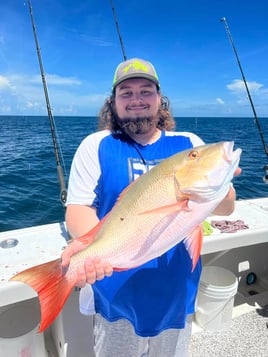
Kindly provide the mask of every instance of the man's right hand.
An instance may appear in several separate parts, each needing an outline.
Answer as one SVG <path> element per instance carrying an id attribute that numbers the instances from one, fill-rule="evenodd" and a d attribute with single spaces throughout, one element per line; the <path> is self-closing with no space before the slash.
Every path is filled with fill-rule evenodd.
<path id="1" fill-rule="evenodd" d="M 86 258 L 83 265 L 77 268 L 76 284 L 75 285 L 81 288 L 85 286 L 87 283 L 94 284 L 96 280 L 102 280 L 106 276 L 111 276 L 113 272 L 113 269 L 111 265 L 107 263 L 103 263 L 99 257 L 94 257 L 93 259 L 89 258 Z M 78 241 L 74 240 L 71 244 L 66 247 L 63 252 L 61 257 L 62 259 L 62 267 L 64 268 L 68 267 L 72 256 L 85 248 L 83 244 Z"/>

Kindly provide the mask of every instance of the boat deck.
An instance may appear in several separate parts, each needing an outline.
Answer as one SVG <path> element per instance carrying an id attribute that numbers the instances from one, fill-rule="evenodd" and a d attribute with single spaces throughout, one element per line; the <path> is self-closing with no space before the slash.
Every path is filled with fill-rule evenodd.
<path id="1" fill-rule="evenodd" d="M 189 357 L 243 357 L 268 357 L 268 293 L 263 300 L 265 305 L 259 307 L 246 304 L 234 308 L 233 317 L 229 330 L 217 332 L 200 330 L 194 324 L 193 329 L 193 333 L 190 348 L 190 352 Z"/>
<path id="2" fill-rule="evenodd" d="M 239 231 L 233 234 L 221 233 L 215 229 L 211 235 L 205 236 L 202 251 L 203 265 L 213 265 L 225 268 L 233 272 L 239 280 L 238 292 L 235 298 L 235 306 L 233 310 L 233 318 L 229 329 L 221 332 L 211 332 L 202 330 L 194 323 L 189 357 L 241 357 L 268 357 L 268 261 L 267 257 L 268 247 L 268 198 L 251 200 L 237 201 L 235 213 L 225 219 L 234 220 L 243 219 L 250 229 Z M 26 285 L 18 282 L 8 282 L 9 278 L 19 271 L 24 269 L 59 257 L 68 237 L 64 222 L 0 233 L 0 310 L 2 329 L 5 335 L 9 318 L 5 322 L 6 311 L 19 304 L 29 301 L 37 301 L 36 292 Z M 45 357 L 93 357 L 92 318 L 87 318 L 79 313 L 78 299 L 79 291 L 75 290 L 68 300 L 62 312 L 52 325 L 44 334 L 46 348 Z M 253 285 L 247 285 L 247 275 L 252 272 L 256 274 L 257 280 Z M 213 219 L 224 219 L 224 217 L 213 216 Z M 33 322 L 35 327 L 39 320 Z"/>
<path id="3" fill-rule="evenodd" d="M 261 357 L 268 357 L 268 293 L 263 293 L 258 296 L 257 302 L 253 299 L 249 299 L 248 303 L 241 304 L 234 307 L 233 312 L 233 318 L 230 325 L 230 328 L 224 331 L 217 332 L 211 331 L 206 331 L 200 328 L 194 323 L 190 349 L 189 357 Z M 92 346 L 92 337 L 90 333 L 92 323 L 91 317 L 87 318 L 83 316 L 83 320 L 79 320 L 84 324 L 84 328 L 87 324 L 91 327 L 87 328 L 88 336 L 91 341 L 87 349 L 88 353 L 76 354 L 76 357 L 94 357 Z M 51 335 L 46 335 L 46 344 L 48 357 L 58 357 L 59 355 L 56 351 L 54 343 L 51 339 Z M 69 304 L 66 308 L 72 310 L 72 320 L 79 318 L 73 308 L 73 304 Z M 74 357 L 72 349 L 72 344 L 69 339 L 69 345 L 68 352 L 63 356 L 70 357 Z M 72 299 L 77 300 L 76 294 L 73 294 Z M 70 321 L 66 321 L 68 326 Z"/>

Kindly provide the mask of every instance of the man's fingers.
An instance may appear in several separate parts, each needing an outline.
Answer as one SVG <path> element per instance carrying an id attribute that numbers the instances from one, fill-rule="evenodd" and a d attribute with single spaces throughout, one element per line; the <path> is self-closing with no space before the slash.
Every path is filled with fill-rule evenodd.
<path id="1" fill-rule="evenodd" d="M 68 246 L 66 246 L 61 256 L 62 262 L 62 266 L 65 267 L 69 265 L 71 257 L 75 254 L 84 249 L 84 245 L 80 242 L 76 240 L 72 241 Z"/>
<path id="2" fill-rule="evenodd" d="M 237 176 L 241 174 L 242 170 L 240 167 L 238 167 L 235 172 L 234 175 L 235 176 Z"/>
<path id="3" fill-rule="evenodd" d="M 87 283 L 94 284 L 96 280 L 102 280 L 106 276 L 111 276 L 113 272 L 112 266 L 109 263 L 103 264 L 99 257 L 95 257 L 94 259 L 88 258 L 85 260 L 83 265 L 77 268 L 76 275 L 76 286 L 80 287 L 84 287 Z M 64 267 L 69 265 L 71 256 L 76 253 L 80 250 L 82 245 L 78 243 L 79 244 L 72 243 L 66 247 L 62 254 L 62 266 Z"/>

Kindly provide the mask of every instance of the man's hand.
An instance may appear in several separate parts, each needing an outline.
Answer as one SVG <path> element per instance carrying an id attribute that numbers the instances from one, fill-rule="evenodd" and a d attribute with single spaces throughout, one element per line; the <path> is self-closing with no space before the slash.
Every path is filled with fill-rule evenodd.
<path id="1" fill-rule="evenodd" d="M 214 215 L 218 215 L 227 216 L 231 214 L 234 211 L 235 207 L 236 194 L 235 189 L 231 186 L 228 193 L 221 203 L 217 206 L 213 213 Z M 238 167 L 235 172 L 234 175 L 234 177 L 240 175 L 240 174 L 242 171 L 240 167 Z"/>
<path id="2" fill-rule="evenodd" d="M 84 287 L 87 283 L 92 284 L 97 280 L 102 280 L 106 276 L 111 276 L 113 272 L 112 266 L 107 263 L 103 263 L 99 257 L 92 258 L 86 258 L 83 265 L 77 269 L 77 275 L 76 286 L 80 287 Z M 83 244 L 78 241 L 74 240 L 70 245 L 65 248 L 61 256 L 62 260 L 62 267 L 64 268 L 68 266 L 70 262 L 72 256 L 85 248 Z"/>

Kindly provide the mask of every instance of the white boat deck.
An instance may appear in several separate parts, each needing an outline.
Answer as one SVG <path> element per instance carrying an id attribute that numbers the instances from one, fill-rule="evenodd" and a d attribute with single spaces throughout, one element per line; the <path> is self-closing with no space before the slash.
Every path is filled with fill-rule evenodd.
<path id="1" fill-rule="evenodd" d="M 22 283 L 14 282 L 8 282 L 9 279 L 18 272 L 33 266 L 39 264 L 58 258 L 59 258 L 68 238 L 64 223 L 55 223 L 57 224 L 52 224 L 27 228 L 0 233 L 0 306 L 31 298 L 37 296 L 32 289 Z M 14 247 L 11 245 L 16 244 Z"/>
<path id="2" fill-rule="evenodd" d="M 236 201 L 236 207 L 234 213 L 229 216 L 213 216 L 208 219 L 208 221 L 215 220 L 231 220 L 229 221 L 242 220 L 249 226 L 249 229 L 237 231 L 236 233 L 220 233 L 219 230 L 215 229 L 211 236 L 205 236 L 202 251 L 202 255 L 206 254 L 241 247 L 253 245 L 268 241 L 267 235 L 268 231 L 268 199 L 260 199 Z"/>
<path id="3" fill-rule="evenodd" d="M 262 316 L 255 311 L 265 311 L 268 300 L 267 294 L 268 290 L 268 199 L 261 199 L 237 201 L 235 211 L 231 216 L 225 217 L 213 216 L 207 220 L 243 220 L 250 228 L 233 233 L 221 233 L 216 228 L 210 236 L 205 236 L 202 251 L 203 265 L 219 265 L 231 270 L 240 278 L 240 290 L 236 297 L 233 324 L 229 331 L 213 333 L 203 331 L 194 325 L 191 353 L 191 357 L 210 356 L 224 357 L 235 356 L 268 356 L 268 352 L 255 352 L 255 342 L 249 345 L 244 342 L 240 344 L 251 347 L 241 354 L 238 339 L 243 342 L 243 337 L 249 338 L 256 326 L 262 345 L 266 340 L 266 347 L 268 341 L 267 316 Z M 8 281 L 14 274 L 29 267 L 60 257 L 62 251 L 68 238 L 64 222 L 0 233 L 0 315 L 13 304 L 35 298 L 36 294 L 31 288 L 21 283 Z M 78 344 L 82 348 L 81 338 L 88 339 L 79 329 L 75 339 L 71 337 L 75 328 L 75 321 L 86 326 L 87 334 L 90 329 L 91 321 L 80 315 L 77 303 L 77 292 L 69 300 L 63 312 L 45 335 L 47 342 L 51 341 L 50 336 L 52 332 L 54 342 L 57 346 L 57 354 L 51 346 L 50 356 L 71 357 L 80 357 L 88 355 L 76 350 Z M 248 287 L 244 282 L 246 274 L 252 270 L 258 274 L 258 280 L 255 287 Z M 224 342 L 229 341 L 229 350 L 228 354 L 223 347 Z M 256 296 L 250 296 L 250 292 L 254 288 Z M 68 331 L 71 323 L 72 332 Z M 218 350 L 212 345 L 218 345 Z"/>

